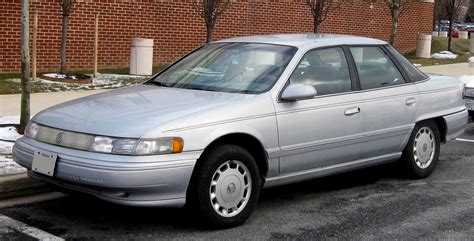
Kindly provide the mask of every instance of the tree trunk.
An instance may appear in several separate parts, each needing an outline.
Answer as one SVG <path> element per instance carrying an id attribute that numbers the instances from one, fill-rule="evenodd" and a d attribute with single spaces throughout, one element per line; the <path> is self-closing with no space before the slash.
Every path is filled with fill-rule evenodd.
<path id="1" fill-rule="evenodd" d="M 433 6 L 434 4 L 433 18 L 432 31 L 436 31 L 436 26 L 437 18 L 438 8 L 437 10 L 438 5 L 437 1 L 439 0 L 434 0 Z"/>
<path id="2" fill-rule="evenodd" d="M 398 19 L 396 20 L 392 20 L 391 32 L 390 37 L 390 41 L 389 41 L 392 46 L 395 46 L 396 41 L 396 37 L 398 26 Z"/>
<path id="3" fill-rule="evenodd" d="M 453 17 L 450 21 L 448 32 L 448 51 L 453 52 L 452 47 L 452 30 L 454 19 L 453 21 L 454 17 Z"/>
<path id="4" fill-rule="evenodd" d="M 22 14 L 21 21 L 21 84 L 21 108 L 19 132 L 22 135 L 30 118 L 30 67 L 29 44 L 29 0 L 22 0 L 22 4 L 21 13 Z"/>
<path id="5" fill-rule="evenodd" d="M 396 41 L 396 37 L 397 33 L 399 19 L 400 13 L 400 9 L 401 8 L 393 6 L 395 7 L 392 10 L 392 21 L 390 37 L 389 43 L 393 46 L 395 46 Z"/>
<path id="6" fill-rule="evenodd" d="M 61 45 L 60 56 L 61 54 L 60 67 L 60 72 L 61 74 L 65 74 L 67 70 L 66 51 L 67 30 L 68 26 L 68 16 L 64 16 L 63 14 L 62 28 Z"/>
<path id="7" fill-rule="evenodd" d="M 319 22 L 316 16 L 313 16 L 314 23 L 313 27 L 313 31 L 314 33 L 318 33 L 319 27 Z"/>
<path id="8" fill-rule="evenodd" d="M 214 24 L 212 23 L 206 23 L 206 32 L 207 30 L 206 39 L 206 43 L 208 43 L 212 41 L 214 26 Z"/>

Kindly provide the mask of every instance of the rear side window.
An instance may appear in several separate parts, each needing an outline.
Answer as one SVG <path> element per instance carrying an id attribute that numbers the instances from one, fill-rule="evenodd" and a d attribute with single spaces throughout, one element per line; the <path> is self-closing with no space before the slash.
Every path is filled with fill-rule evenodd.
<path id="1" fill-rule="evenodd" d="M 376 46 L 370 46 L 368 47 L 351 47 L 350 50 L 356 64 L 357 69 L 362 90 L 392 86 L 405 83 L 405 82 L 401 74 L 389 57 L 383 50 Z"/>
<path id="2" fill-rule="evenodd" d="M 312 50 L 305 54 L 305 55 L 295 71 L 293 73 L 290 78 L 290 83 L 302 83 L 314 86 L 318 96 L 347 92 L 351 91 L 351 81 L 347 61 L 342 48 L 338 47 L 330 48 Z"/>
<path id="3" fill-rule="evenodd" d="M 398 61 L 402 66 L 409 78 L 414 82 L 423 80 L 427 79 L 427 76 L 418 69 L 400 53 L 394 48 L 390 45 L 386 45 L 386 46 L 389 51 Z"/>

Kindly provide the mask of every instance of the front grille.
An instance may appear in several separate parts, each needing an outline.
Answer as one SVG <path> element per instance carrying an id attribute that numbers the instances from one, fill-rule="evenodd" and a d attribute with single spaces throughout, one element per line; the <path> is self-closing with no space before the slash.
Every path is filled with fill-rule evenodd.
<path id="1" fill-rule="evenodd" d="M 84 150 L 88 150 L 90 146 L 94 140 L 94 136 L 86 134 L 68 131 L 63 130 L 49 127 L 41 125 L 38 125 L 38 131 L 34 139 L 43 142 L 55 145 L 72 148 Z"/>

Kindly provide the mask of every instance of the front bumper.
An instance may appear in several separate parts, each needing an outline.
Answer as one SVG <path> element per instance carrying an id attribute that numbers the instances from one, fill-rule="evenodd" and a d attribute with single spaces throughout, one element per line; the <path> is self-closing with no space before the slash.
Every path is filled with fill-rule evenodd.
<path id="1" fill-rule="evenodd" d="M 178 154 L 146 156 L 127 156 L 96 153 L 66 148 L 40 142 L 24 137 L 17 140 L 13 148 L 13 155 L 14 161 L 28 169 L 28 175 L 60 187 L 93 195 L 104 200 L 119 204 L 135 206 L 181 207 L 185 204 L 186 191 L 196 162 L 202 152 L 185 152 Z M 54 176 L 50 177 L 31 171 L 33 157 L 35 151 L 46 151 L 58 154 Z"/>

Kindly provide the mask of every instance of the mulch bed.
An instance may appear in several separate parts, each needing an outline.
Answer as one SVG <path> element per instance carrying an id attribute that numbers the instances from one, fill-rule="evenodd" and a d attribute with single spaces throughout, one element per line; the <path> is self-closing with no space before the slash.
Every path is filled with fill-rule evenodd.
<path id="1" fill-rule="evenodd" d="M 92 82 L 92 80 L 90 76 L 83 74 L 64 74 L 63 77 L 52 77 L 44 75 L 41 76 L 41 79 L 47 80 L 55 82 L 69 83 L 74 84 L 91 84 Z"/>

